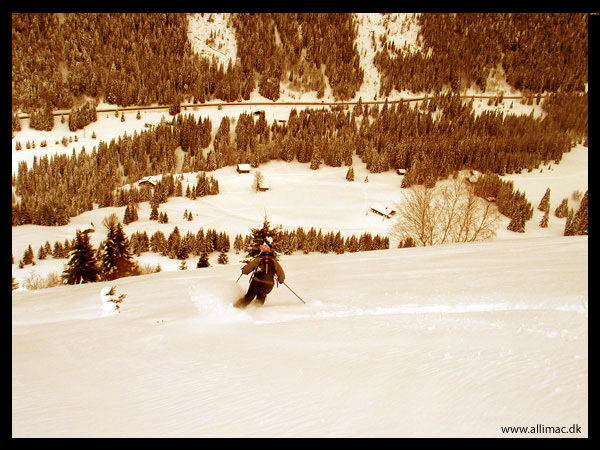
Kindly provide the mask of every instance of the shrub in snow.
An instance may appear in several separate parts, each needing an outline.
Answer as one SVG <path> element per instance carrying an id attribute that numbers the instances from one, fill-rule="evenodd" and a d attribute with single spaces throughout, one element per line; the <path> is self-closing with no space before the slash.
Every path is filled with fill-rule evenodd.
<path id="1" fill-rule="evenodd" d="M 116 286 L 110 287 L 104 287 L 101 291 L 100 295 L 102 303 L 101 305 L 102 315 L 103 316 L 120 313 L 120 304 L 126 296 L 126 294 L 122 294 L 118 296 L 115 294 Z"/>

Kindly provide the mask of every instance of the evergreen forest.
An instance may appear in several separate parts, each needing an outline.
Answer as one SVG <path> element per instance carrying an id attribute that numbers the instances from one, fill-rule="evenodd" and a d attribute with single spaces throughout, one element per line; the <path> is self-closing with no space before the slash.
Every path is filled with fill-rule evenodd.
<path id="1" fill-rule="evenodd" d="M 184 195 L 183 186 L 173 178 L 177 170 L 176 149 L 184 150 L 183 172 L 210 172 L 242 162 L 255 166 L 271 160 L 298 161 L 316 169 L 322 164 L 335 167 L 352 165 L 352 155 L 358 155 L 371 173 L 405 169 L 402 188 L 421 183 L 428 186 L 464 168 L 501 175 L 533 169 L 559 160 L 578 141 L 587 145 L 588 126 L 587 63 L 587 14 L 419 14 L 419 40 L 428 52 L 411 54 L 386 41 L 374 60 L 381 76 L 382 97 L 395 88 L 425 93 L 426 99 L 419 103 L 396 101 L 380 105 L 359 101 L 354 105 L 291 110 L 287 121 L 268 123 L 263 112 L 256 116 L 243 113 L 234 121 L 224 116 L 214 135 L 212 122 L 178 110 L 180 102 L 233 101 L 246 99 L 254 89 L 273 101 L 278 98 L 282 79 L 311 90 L 323 91 L 325 75 L 336 100 L 353 99 L 364 78 L 355 41 L 358 27 L 352 14 L 334 13 L 231 14 L 230 25 L 235 31 L 239 58 L 226 66 L 192 52 L 187 33 L 187 14 L 26 13 L 12 15 L 12 133 L 20 127 L 19 113 L 30 113 L 30 127 L 52 130 L 54 109 L 69 109 L 69 128 L 75 131 L 96 119 L 95 103 L 100 100 L 120 106 L 172 104 L 172 119 L 75 153 L 35 157 L 31 168 L 22 161 L 13 177 L 12 224 L 62 225 L 96 204 L 100 207 L 134 205 L 141 201 L 153 201 L 156 206 L 171 196 Z M 501 65 L 509 84 L 528 93 L 529 101 L 543 102 L 544 118 L 491 111 L 476 114 L 469 98 L 461 95 L 462 88 L 474 84 L 484 89 L 488 72 Z M 218 193 L 218 180 L 206 180 L 184 191 L 190 198 Z M 164 176 L 158 186 L 123 188 L 151 174 Z"/>
<path id="2" fill-rule="evenodd" d="M 14 13 L 12 19 L 12 112 L 39 113 L 73 108 L 84 98 L 102 99 L 108 103 L 121 106 L 199 102 L 216 99 L 227 101 L 246 100 L 256 87 L 262 95 L 272 100 L 278 100 L 280 82 L 285 81 L 322 94 L 325 75 L 337 100 L 353 99 L 364 78 L 356 43 L 357 27 L 355 16 L 348 13 L 239 13 L 231 15 L 230 26 L 234 28 L 239 57 L 225 66 L 215 59 L 194 54 L 188 38 L 188 15 L 180 13 Z M 489 71 L 501 67 L 509 84 L 518 90 L 534 92 L 583 92 L 588 78 L 587 14 L 545 14 L 529 13 L 507 14 L 430 14 L 418 15 L 419 37 L 423 50 L 412 54 L 384 39 L 374 61 L 382 79 L 380 97 L 385 98 L 392 89 L 431 93 L 449 89 L 456 93 L 473 84 L 485 89 Z"/>

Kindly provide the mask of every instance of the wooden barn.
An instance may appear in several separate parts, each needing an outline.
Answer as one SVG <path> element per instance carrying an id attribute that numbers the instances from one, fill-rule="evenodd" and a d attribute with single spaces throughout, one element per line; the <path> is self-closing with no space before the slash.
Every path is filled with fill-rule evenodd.
<path id="1" fill-rule="evenodd" d="M 250 173 L 251 168 L 250 164 L 237 164 L 237 169 L 236 169 L 238 173 Z"/>
<path id="2" fill-rule="evenodd" d="M 397 214 L 395 210 L 383 205 L 379 204 L 373 204 L 370 209 L 370 211 L 382 216 L 383 217 L 389 219 L 394 215 Z"/>

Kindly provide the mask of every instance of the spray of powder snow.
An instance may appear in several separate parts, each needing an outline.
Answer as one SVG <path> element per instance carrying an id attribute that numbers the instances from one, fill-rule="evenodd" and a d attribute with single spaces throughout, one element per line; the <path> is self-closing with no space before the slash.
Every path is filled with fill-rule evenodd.
<path id="1" fill-rule="evenodd" d="M 238 322 L 251 320 L 250 316 L 244 311 L 233 307 L 233 303 L 243 296 L 245 292 L 240 286 L 229 281 L 212 279 L 190 286 L 188 289 L 189 297 L 194 304 L 199 314 L 199 318 L 212 322 Z"/>

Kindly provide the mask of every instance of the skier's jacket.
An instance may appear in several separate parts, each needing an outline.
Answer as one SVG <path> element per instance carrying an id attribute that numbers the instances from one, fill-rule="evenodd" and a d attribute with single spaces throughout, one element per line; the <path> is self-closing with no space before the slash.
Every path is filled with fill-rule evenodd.
<path id="1" fill-rule="evenodd" d="M 274 284 L 274 277 L 277 276 L 277 281 L 280 283 L 284 283 L 285 277 L 285 273 L 272 252 L 262 252 L 259 256 L 251 261 L 242 268 L 242 274 L 247 275 L 254 271 L 252 281 L 255 281 L 272 285 Z"/>

